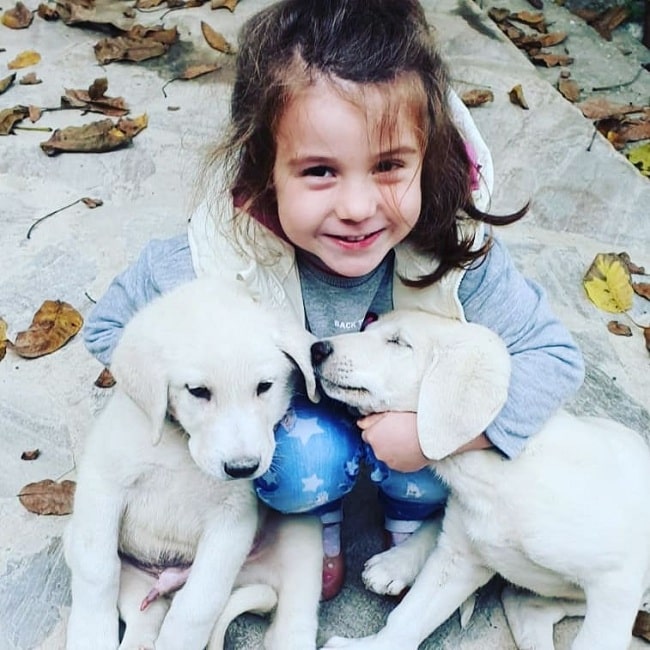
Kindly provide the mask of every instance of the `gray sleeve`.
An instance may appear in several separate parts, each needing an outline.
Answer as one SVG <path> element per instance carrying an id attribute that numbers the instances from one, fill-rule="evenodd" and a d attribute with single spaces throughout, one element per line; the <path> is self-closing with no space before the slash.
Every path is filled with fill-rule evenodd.
<path id="1" fill-rule="evenodd" d="M 578 390 L 584 378 L 584 362 L 580 351 L 568 331 L 552 312 L 542 288 L 519 273 L 504 245 L 495 239 L 493 247 L 482 263 L 475 264 L 465 275 L 460 285 L 459 296 L 467 320 L 485 325 L 503 338 L 511 355 L 512 369 L 508 399 L 498 416 L 485 431 L 493 444 L 509 457 L 516 457 L 524 448 L 527 438 L 538 432 L 553 413 Z"/>
<path id="2" fill-rule="evenodd" d="M 183 235 L 178 237 L 166 240 L 152 240 L 143 250 L 136 262 L 113 280 L 106 292 L 99 300 L 86 320 L 83 331 L 83 336 L 86 347 L 102 364 L 108 366 L 125 325 L 140 308 L 161 294 L 195 277 L 187 236 Z"/>

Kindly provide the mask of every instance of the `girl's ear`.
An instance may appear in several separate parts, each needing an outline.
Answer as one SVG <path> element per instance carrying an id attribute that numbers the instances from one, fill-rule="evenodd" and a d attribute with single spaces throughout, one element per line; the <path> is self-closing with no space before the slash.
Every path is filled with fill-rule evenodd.
<path id="1" fill-rule="evenodd" d="M 507 398 L 510 374 L 510 360 L 508 352 L 500 338 L 485 328 L 461 324 L 461 328 L 469 328 L 468 335 L 450 345 L 434 350 L 433 361 L 425 373 L 420 389 L 417 417 L 418 432 L 423 452 L 431 460 L 441 460 L 481 434 L 501 410 Z"/>
<path id="2" fill-rule="evenodd" d="M 116 380 L 118 388 L 127 394 L 151 421 L 151 443 L 155 445 L 160 441 L 168 404 L 168 377 L 163 361 L 162 351 L 151 339 L 151 334 L 143 336 L 137 335 L 142 329 L 132 322 L 126 329 L 114 353 L 110 369 Z"/>

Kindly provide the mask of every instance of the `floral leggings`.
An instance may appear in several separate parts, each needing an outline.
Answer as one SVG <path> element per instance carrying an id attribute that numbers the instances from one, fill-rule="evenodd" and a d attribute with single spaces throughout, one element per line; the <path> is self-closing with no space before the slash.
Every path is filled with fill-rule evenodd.
<path id="1" fill-rule="evenodd" d="M 411 532 L 407 522 L 419 522 L 443 508 L 449 492 L 437 475 L 428 468 L 412 473 L 403 473 L 392 470 L 374 457 L 371 447 L 363 442 L 353 416 L 340 404 L 324 399 L 318 404 L 314 404 L 304 397 L 297 397 L 276 430 L 276 449 L 270 469 L 254 483 L 260 499 L 274 509 L 284 513 L 311 513 L 320 515 L 325 523 L 341 521 L 341 499 L 354 488 L 362 463 L 368 464 L 371 480 L 378 485 L 380 498 L 387 521 L 396 522 L 389 529 L 398 532 Z M 404 522 L 406 528 L 400 531 L 399 522 Z"/>

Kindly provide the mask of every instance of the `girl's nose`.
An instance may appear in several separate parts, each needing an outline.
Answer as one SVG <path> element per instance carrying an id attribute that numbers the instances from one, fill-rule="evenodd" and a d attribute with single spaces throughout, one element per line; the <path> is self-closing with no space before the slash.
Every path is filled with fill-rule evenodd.
<path id="1" fill-rule="evenodd" d="M 347 221 L 362 221 L 371 217 L 376 213 L 378 201 L 377 189 L 372 181 L 357 181 L 355 182 L 347 182 L 340 188 L 340 192 L 336 212 L 339 219 Z"/>

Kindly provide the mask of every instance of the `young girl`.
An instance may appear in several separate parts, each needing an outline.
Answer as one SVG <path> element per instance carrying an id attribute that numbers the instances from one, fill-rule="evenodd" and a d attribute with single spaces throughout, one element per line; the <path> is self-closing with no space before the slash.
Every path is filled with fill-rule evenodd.
<path id="1" fill-rule="evenodd" d="M 449 88 L 446 70 L 432 44 L 424 13 L 417 0 L 283 0 L 254 15 L 242 28 L 232 100 L 230 134 L 214 155 L 208 173 L 214 180 L 210 197 L 191 219 L 188 233 L 167 241 L 151 241 L 135 264 L 116 278 L 87 321 L 84 338 L 91 352 L 107 366 L 123 327 L 144 303 L 198 274 L 237 278 L 257 298 L 282 308 L 318 337 L 359 330 L 368 319 L 394 308 L 413 307 L 484 324 L 504 338 L 512 357 L 512 380 L 508 402 L 490 426 L 457 453 L 494 446 L 507 458 L 516 456 L 547 419 L 582 384 L 583 359 L 567 331 L 552 314 L 541 289 L 518 273 L 503 245 L 488 232 L 486 224 L 511 223 L 522 213 L 501 219 L 486 214 L 492 180 L 491 158 L 465 107 Z M 428 440 L 418 435 L 415 413 L 390 412 L 368 416 L 355 423 L 335 404 L 323 402 L 316 406 L 296 397 L 292 415 L 276 430 L 277 452 L 271 469 L 255 483 L 260 499 L 282 512 L 319 512 L 324 524 L 323 598 L 331 598 L 341 589 L 344 567 L 340 544 L 341 498 L 351 490 L 362 462 L 371 463 L 371 478 L 377 482 L 393 544 L 397 543 L 445 505 L 446 489 L 427 467 Z"/>

